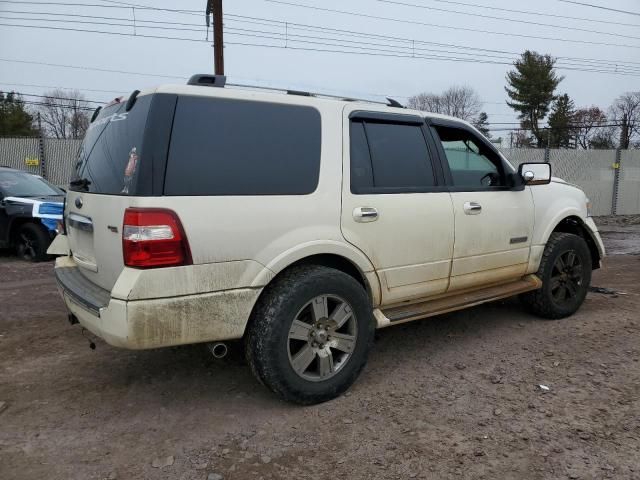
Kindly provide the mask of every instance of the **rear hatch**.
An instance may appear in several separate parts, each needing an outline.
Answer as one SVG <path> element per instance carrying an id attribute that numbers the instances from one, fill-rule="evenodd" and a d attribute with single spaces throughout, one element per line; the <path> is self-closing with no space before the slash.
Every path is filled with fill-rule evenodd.
<path id="1" fill-rule="evenodd" d="M 146 148 L 144 144 L 150 129 L 148 120 L 155 95 L 139 95 L 129 110 L 124 102 L 114 103 L 102 109 L 90 125 L 80 151 L 75 174 L 68 191 L 65 212 L 65 224 L 71 252 L 83 275 L 99 286 L 110 291 L 124 267 L 122 249 L 122 229 L 124 212 L 134 201 L 136 196 L 152 194 L 152 148 Z"/>

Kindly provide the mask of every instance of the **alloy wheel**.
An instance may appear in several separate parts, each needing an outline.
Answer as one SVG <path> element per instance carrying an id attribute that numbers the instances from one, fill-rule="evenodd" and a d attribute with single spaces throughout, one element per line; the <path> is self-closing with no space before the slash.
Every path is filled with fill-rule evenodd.
<path id="1" fill-rule="evenodd" d="M 358 335 L 356 318 L 352 308 L 347 301 L 337 296 L 331 295 L 320 295 L 308 302 L 295 316 L 288 334 L 287 346 L 290 364 L 297 375 L 307 380 L 316 382 L 326 380 L 336 375 L 345 365 L 349 360 L 355 347 Z"/>

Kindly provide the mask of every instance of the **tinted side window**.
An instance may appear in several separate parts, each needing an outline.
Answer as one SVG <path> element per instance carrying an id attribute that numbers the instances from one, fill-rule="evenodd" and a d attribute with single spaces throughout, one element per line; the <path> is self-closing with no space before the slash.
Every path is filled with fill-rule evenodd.
<path id="1" fill-rule="evenodd" d="M 463 129 L 448 127 L 436 126 L 435 128 L 442 144 L 453 179 L 453 186 L 474 188 L 504 186 L 504 176 L 500 158 L 492 151 L 486 148 L 484 144 L 471 133 Z"/>
<path id="2" fill-rule="evenodd" d="M 369 188 L 373 187 L 373 174 L 370 154 L 363 121 L 352 121 L 350 127 L 350 153 L 351 175 L 351 183 L 352 187 L 361 188 Z"/>
<path id="3" fill-rule="evenodd" d="M 205 99 L 201 97 L 180 97 L 177 104 L 165 179 L 165 195 L 297 195 L 312 193 L 317 188 L 320 166 L 321 138 L 321 122 L 319 112 L 313 108 L 298 106 L 224 99 Z"/>
<path id="4" fill-rule="evenodd" d="M 366 120 L 364 121 L 352 121 L 351 128 L 351 184 L 353 193 L 388 193 L 417 190 L 434 186 L 435 180 L 433 168 L 421 126 L 401 123 L 386 123 Z"/>

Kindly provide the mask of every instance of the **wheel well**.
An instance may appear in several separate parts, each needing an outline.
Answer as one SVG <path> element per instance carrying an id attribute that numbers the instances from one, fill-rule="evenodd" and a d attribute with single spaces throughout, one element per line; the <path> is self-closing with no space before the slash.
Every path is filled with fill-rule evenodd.
<path id="1" fill-rule="evenodd" d="M 278 273 L 269 283 L 265 289 L 261 292 L 252 309 L 245 331 L 245 336 L 250 322 L 255 320 L 255 310 L 261 298 L 267 290 L 268 286 L 284 274 L 294 267 L 308 265 L 324 266 L 342 271 L 353 278 L 362 285 L 370 300 L 373 298 L 370 286 L 364 275 L 356 265 L 346 258 L 339 255 L 331 254 L 318 254 L 303 258 L 289 265 Z"/>
<path id="2" fill-rule="evenodd" d="M 592 261 L 592 269 L 596 269 L 600 268 L 600 260 L 601 260 L 599 251 L 595 242 L 591 236 L 587 228 L 579 217 L 572 216 L 564 219 L 555 227 L 553 231 L 573 234 L 582 237 L 586 242 L 590 250 Z"/>
<path id="3" fill-rule="evenodd" d="M 318 265 L 336 269 L 351 276 L 363 286 L 371 299 L 372 297 L 370 287 L 364 275 L 356 265 L 344 257 L 333 254 L 318 254 L 316 255 L 308 256 L 293 263 L 283 270 L 284 271 L 296 266 L 305 265 Z M 278 275 L 282 273 L 281 271 Z"/>

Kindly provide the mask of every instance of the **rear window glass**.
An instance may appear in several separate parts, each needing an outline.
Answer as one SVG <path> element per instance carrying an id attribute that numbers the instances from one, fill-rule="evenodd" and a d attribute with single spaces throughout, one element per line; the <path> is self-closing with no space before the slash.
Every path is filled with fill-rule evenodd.
<path id="1" fill-rule="evenodd" d="M 103 109 L 100 114 L 90 125 L 80 152 L 75 179 L 84 179 L 88 180 L 87 188 L 71 185 L 71 189 L 107 194 L 134 194 L 136 177 L 142 155 L 142 145 L 147 117 L 152 96 L 146 95 L 138 98 L 130 111 L 125 112 L 125 103 L 116 104 Z"/>
<path id="2" fill-rule="evenodd" d="M 180 97 L 176 108 L 165 180 L 164 195 L 299 195 L 313 193 L 318 183 L 321 148 L 321 123 L 319 111 L 310 107 L 221 99 L 204 99 L 200 97 Z"/>

